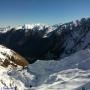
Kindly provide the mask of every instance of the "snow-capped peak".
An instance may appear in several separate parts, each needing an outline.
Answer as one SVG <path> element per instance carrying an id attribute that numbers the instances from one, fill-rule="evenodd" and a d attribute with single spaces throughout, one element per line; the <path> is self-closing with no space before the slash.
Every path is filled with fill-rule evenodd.
<path id="1" fill-rule="evenodd" d="M 44 27 L 48 27 L 48 25 L 42 24 L 38 24 L 40 23 L 36 24 L 28 24 L 20 25 L 15 27 L 16 31 L 18 29 L 32 29 L 37 28 L 39 30 L 43 30 Z"/>

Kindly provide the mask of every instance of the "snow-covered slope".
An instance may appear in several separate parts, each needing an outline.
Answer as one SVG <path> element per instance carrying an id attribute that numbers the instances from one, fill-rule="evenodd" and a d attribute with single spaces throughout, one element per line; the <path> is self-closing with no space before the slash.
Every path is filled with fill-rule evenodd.
<path id="1" fill-rule="evenodd" d="M 33 64 L 29 65 L 27 69 L 22 70 L 18 69 L 14 70 L 9 70 L 9 68 L 5 69 L 3 69 L 5 68 L 0 66 L 0 71 L 1 69 L 0 76 L 0 85 L 11 87 L 11 86 L 14 87 L 16 86 L 20 90 L 25 90 L 25 88 L 29 89 L 30 90 L 82 90 L 82 88 L 85 88 L 86 90 L 90 90 L 90 51 L 88 48 L 87 50 L 83 50 L 74 54 L 70 56 L 60 60 L 61 61 L 53 61 L 55 60 L 49 61 L 43 61 L 39 60 Z M 7 83 L 6 81 L 7 78 Z M 3 84 L 2 82 L 3 80 Z"/>
<path id="2" fill-rule="evenodd" d="M 15 69 L 17 71 L 23 68 L 29 64 L 27 61 L 28 60 L 26 60 L 21 56 L 17 53 L 12 50 L 9 49 L 4 46 L 0 45 L 0 90 L 5 90 L 5 88 L 8 89 L 13 88 L 13 90 L 20 90 L 25 89 L 24 84 L 20 81 L 13 78 L 9 76 L 9 72 L 13 72 L 14 71 L 15 73 Z M 16 87 L 17 85 L 20 86 L 22 87 Z M 16 88 L 18 89 L 15 89 Z"/>
<path id="3" fill-rule="evenodd" d="M 6 89 L 10 90 L 13 89 L 11 90 L 15 90 L 15 88 L 18 88 L 16 90 L 25 90 L 26 89 L 24 85 L 21 81 L 18 80 L 13 78 L 14 77 L 9 76 L 8 73 L 11 69 L 10 67 L 7 68 L 0 66 L 0 90 L 8 90 Z M 17 86 L 18 87 L 16 87 L 16 86 Z"/>
<path id="4" fill-rule="evenodd" d="M 30 67 L 30 72 L 32 72 L 37 75 L 36 76 L 38 80 L 39 81 L 35 84 L 38 86 L 36 90 L 82 90 L 83 86 L 84 87 L 88 90 L 90 89 L 90 51 L 88 48 L 87 50 L 83 50 L 72 55 L 73 56 L 67 57 L 65 58 L 60 61 L 38 61 L 32 65 Z"/>

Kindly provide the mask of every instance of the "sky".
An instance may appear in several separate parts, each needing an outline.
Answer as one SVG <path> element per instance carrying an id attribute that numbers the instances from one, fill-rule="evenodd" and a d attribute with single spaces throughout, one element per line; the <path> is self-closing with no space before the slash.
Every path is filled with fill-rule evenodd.
<path id="1" fill-rule="evenodd" d="M 73 20 L 80 19 L 84 17 L 90 17 L 90 0 L 0 0 L 0 26 L 17 25 L 29 24 L 34 23 L 32 24 L 39 23 L 47 24 L 51 25 L 61 23 L 68 22 Z"/>

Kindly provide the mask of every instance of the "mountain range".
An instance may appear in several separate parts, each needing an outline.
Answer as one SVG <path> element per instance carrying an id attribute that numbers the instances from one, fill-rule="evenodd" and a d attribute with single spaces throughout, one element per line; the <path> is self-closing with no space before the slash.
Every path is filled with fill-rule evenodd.
<path id="1" fill-rule="evenodd" d="M 90 34 L 90 18 L 83 18 L 80 20 L 78 20 L 62 24 L 56 24 L 52 26 L 50 26 L 42 24 L 26 24 L 22 26 L 12 27 L 0 28 L 0 89 L 2 90 L 2 88 L 6 89 L 23 90 L 90 90 L 90 38 L 89 40 Z"/>
<path id="2" fill-rule="evenodd" d="M 0 36 L 0 44 L 1 44 L 17 52 L 29 61 L 29 63 L 32 63 L 38 59 L 41 60 L 47 60 L 52 59 L 57 60 L 61 58 L 63 58 L 76 52 L 80 50 L 81 50 L 85 49 L 90 48 L 90 42 L 89 38 L 90 34 L 90 18 L 83 18 L 80 20 L 76 20 L 75 22 L 71 22 L 58 25 L 60 24 L 58 24 L 51 26 L 38 24 L 32 25 L 27 24 L 22 26 L 11 28 L 6 29 L 2 30 L 1 29 Z"/>

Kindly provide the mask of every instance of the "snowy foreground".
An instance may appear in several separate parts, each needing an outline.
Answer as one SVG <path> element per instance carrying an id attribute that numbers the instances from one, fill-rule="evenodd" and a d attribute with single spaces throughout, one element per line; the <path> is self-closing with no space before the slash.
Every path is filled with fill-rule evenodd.
<path id="1" fill-rule="evenodd" d="M 0 88 L 6 87 L 8 88 L 12 88 L 16 87 L 17 89 L 18 90 L 90 90 L 90 51 L 88 48 L 87 50 L 83 50 L 76 53 L 70 56 L 60 60 L 61 61 L 53 61 L 55 60 L 49 61 L 39 61 L 39 60 L 33 64 L 29 65 L 27 69 L 21 70 L 23 69 L 18 68 L 15 70 L 14 70 L 9 67 L 7 68 L 0 66 Z"/>

